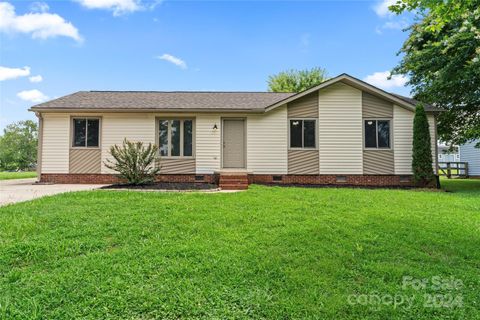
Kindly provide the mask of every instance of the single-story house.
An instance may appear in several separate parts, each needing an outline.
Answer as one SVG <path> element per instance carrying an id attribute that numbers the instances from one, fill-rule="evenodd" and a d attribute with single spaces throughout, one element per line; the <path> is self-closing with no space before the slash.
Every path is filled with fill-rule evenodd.
<path id="1" fill-rule="evenodd" d="M 114 172 L 103 164 L 110 157 L 109 150 L 112 145 L 121 144 L 124 139 L 157 144 L 159 148 L 160 181 L 183 182 L 219 182 L 226 188 L 248 183 L 307 184 L 381 186 L 407 186 L 411 184 L 412 143 L 414 110 L 417 100 L 389 93 L 346 74 L 341 74 L 301 93 L 243 92 L 212 92 L 84 91 L 75 93 L 33 106 L 30 110 L 36 113 L 40 121 L 38 170 L 40 181 L 58 183 L 110 183 L 118 181 Z M 437 162 L 435 113 L 440 111 L 431 106 L 426 106 L 431 134 L 432 158 L 435 170 Z"/>
<path id="2" fill-rule="evenodd" d="M 469 177 L 480 178 L 480 148 L 475 148 L 476 144 L 480 142 L 479 140 L 474 140 L 459 146 L 460 161 L 468 163 L 468 173 Z"/>

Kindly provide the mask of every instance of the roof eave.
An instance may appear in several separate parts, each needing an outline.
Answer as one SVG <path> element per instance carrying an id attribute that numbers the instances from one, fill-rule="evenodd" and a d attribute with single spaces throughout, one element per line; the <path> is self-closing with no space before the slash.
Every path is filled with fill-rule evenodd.
<path id="1" fill-rule="evenodd" d="M 226 113 L 265 113 L 265 108 L 249 109 L 235 109 L 231 108 L 225 109 L 226 108 L 218 109 L 187 108 L 175 109 L 171 108 L 167 109 L 153 108 L 69 108 L 37 107 L 34 106 L 27 110 L 32 112 L 57 113 L 127 113 L 185 113 L 189 112 L 204 113 L 219 113 L 217 112 Z"/>

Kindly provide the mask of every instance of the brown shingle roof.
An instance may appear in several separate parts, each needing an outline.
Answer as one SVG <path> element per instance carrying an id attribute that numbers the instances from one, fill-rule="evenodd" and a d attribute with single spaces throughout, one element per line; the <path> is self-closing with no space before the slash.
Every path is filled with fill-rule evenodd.
<path id="1" fill-rule="evenodd" d="M 209 111 L 216 110 L 249 111 L 247 110 L 263 111 L 266 107 L 293 95 L 295 93 L 248 92 L 168 92 L 146 91 L 81 91 L 63 97 L 33 106 L 31 110 L 38 110 L 53 109 L 57 110 L 68 109 L 88 110 L 107 109 L 107 110 L 138 109 L 181 110 L 185 109 L 200 110 L 204 109 Z"/>

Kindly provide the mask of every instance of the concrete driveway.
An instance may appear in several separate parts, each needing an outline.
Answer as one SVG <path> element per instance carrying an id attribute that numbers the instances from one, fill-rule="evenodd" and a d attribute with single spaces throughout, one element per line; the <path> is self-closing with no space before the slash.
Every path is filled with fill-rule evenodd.
<path id="1" fill-rule="evenodd" d="M 76 184 L 35 184 L 36 178 L 32 178 L 30 179 L 25 179 L 3 180 L 0 181 L 0 206 L 12 203 L 26 201 L 45 196 L 74 191 L 91 190 L 102 187 L 104 185 Z"/>

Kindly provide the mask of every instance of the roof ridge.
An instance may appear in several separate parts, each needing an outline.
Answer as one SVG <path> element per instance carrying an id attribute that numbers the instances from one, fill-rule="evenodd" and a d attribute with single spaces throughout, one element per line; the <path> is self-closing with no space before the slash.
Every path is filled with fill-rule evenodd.
<path id="1" fill-rule="evenodd" d="M 295 92 L 279 92 L 259 91 L 194 91 L 196 90 L 190 91 L 185 90 L 175 91 L 168 91 L 146 90 L 90 90 L 88 91 L 79 91 L 81 92 L 104 93 L 253 93 L 284 94 L 295 94 Z"/>

